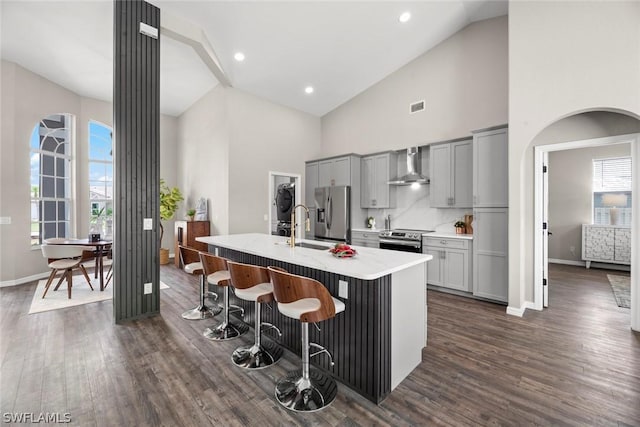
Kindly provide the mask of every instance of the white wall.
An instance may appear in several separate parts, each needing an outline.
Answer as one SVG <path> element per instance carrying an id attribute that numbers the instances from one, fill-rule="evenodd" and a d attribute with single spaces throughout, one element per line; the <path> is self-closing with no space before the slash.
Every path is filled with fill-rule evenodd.
<path id="1" fill-rule="evenodd" d="M 267 222 L 263 219 L 269 212 L 269 171 L 304 175 L 306 160 L 317 158 L 320 151 L 321 133 L 320 118 L 295 110 L 274 104 L 236 89 L 227 88 L 230 134 L 229 159 L 229 233 L 258 232 L 264 233 L 267 228 Z"/>
<path id="2" fill-rule="evenodd" d="M 593 110 L 621 110 L 640 118 L 640 2 L 539 2 L 510 2 L 509 9 L 509 243 L 509 307 L 520 308 L 533 299 L 533 211 L 532 207 L 533 187 L 533 143 L 535 136 L 552 123 L 576 113 Z M 634 175 L 639 176 L 640 165 L 634 164 Z"/>
<path id="3" fill-rule="evenodd" d="M 208 213 L 212 234 L 229 234 L 229 129 L 225 89 L 220 84 L 204 96 L 179 117 L 178 122 L 177 177 L 176 183 L 183 193 L 185 200 L 175 216 L 180 219 L 184 218 L 187 209 L 195 204 L 200 197 L 208 198 Z"/>
<path id="4" fill-rule="evenodd" d="M 30 196 L 29 141 L 33 127 L 43 118 L 54 113 L 69 113 L 74 115 L 76 120 L 76 180 L 75 229 L 74 236 L 85 237 L 89 230 L 88 167 L 88 120 L 96 120 L 108 126 L 112 126 L 112 103 L 82 97 L 16 64 L 2 60 L 1 65 L 1 97 L 0 190 L 0 217 L 11 217 L 11 225 L 0 225 L 0 282 L 8 284 L 49 271 L 40 251 L 32 249 L 30 243 Z M 161 174 L 175 179 L 176 162 L 175 147 L 177 122 L 175 118 L 162 115 L 161 120 Z"/>
<path id="5" fill-rule="evenodd" d="M 503 16 L 471 24 L 437 46 L 323 117 L 322 122 L 322 157 L 352 152 L 363 154 L 420 145 L 430 142 L 447 140 L 470 135 L 472 130 L 503 124 L 508 121 L 508 50 L 507 17 Z M 419 100 L 426 100 L 426 110 L 416 114 L 409 114 L 409 104 Z"/>
<path id="6" fill-rule="evenodd" d="M 630 144 L 617 144 L 607 146 L 551 152 L 549 156 L 549 229 L 553 234 L 549 239 L 549 258 L 570 261 L 576 261 L 581 262 L 582 238 L 582 224 L 592 223 L 592 213 L 593 191 L 592 179 L 593 171 L 593 159 L 630 156 Z M 570 251 L 571 246 L 575 251 Z"/>

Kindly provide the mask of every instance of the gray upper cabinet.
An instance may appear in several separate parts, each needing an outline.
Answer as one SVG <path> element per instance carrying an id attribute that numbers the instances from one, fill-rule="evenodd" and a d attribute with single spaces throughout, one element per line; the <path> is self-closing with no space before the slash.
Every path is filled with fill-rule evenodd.
<path id="1" fill-rule="evenodd" d="M 397 175 L 397 156 L 393 153 L 384 153 L 384 154 L 362 157 L 361 176 L 362 185 L 361 198 L 361 208 L 388 208 L 395 207 L 395 187 L 388 184 L 388 181 Z"/>
<path id="2" fill-rule="evenodd" d="M 324 160 L 318 162 L 319 174 L 319 178 L 318 187 L 339 186 L 345 186 L 352 185 L 351 178 L 351 156 L 343 157 Z"/>
<path id="3" fill-rule="evenodd" d="M 315 203 L 314 198 L 314 190 L 318 187 L 319 179 L 319 166 L 318 162 L 313 162 L 311 163 L 306 163 L 305 168 L 305 205 L 309 207 L 313 207 Z"/>
<path id="4" fill-rule="evenodd" d="M 478 208 L 487 207 L 508 207 L 508 139 L 507 128 L 496 129 L 474 133 L 473 140 L 473 206 Z"/>
<path id="5" fill-rule="evenodd" d="M 472 208 L 472 187 L 473 146 L 472 139 L 443 144 L 439 144 L 430 146 L 430 173 L 431 182 L 430 195 L 431 207 L 448 208 Z"/>

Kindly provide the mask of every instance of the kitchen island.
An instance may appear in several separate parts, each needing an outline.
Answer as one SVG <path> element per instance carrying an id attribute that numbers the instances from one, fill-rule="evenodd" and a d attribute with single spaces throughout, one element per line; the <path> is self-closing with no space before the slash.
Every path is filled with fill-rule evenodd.
<path id="1" fill-rule="evenodd" d="M 235 235 L 200 237 L 196 239 L 209 245 L 209 251 L 234 261 L 257 265 L 282 267 L 291 273 L 313 278 L 324 284 L 332 295 L 345 303 L 346 309 L 335 317 L 318 325 L 320 329 L 310 328 L 310 340 L 324 346 L 333 354 L 335 365 L 331 366 L 327 357 L 320 356 L 310 359 L 314 366 L 331 374 L 337 379 L 375 403 L 379 403 L 422 361 L 422 349 L 426 344 L 426 267 L 431 255 L 410 253 L 355 246 L 357 257 L 344 259 L 333 257 L 327 250 L 333 245 L 327 242 L 301 240 L 302 246 L 290 248 L 285 237 L 262 234 L 240 234 Z M 281 315 L 274 306 L 273 310 L 262 310 L 263 320 L 277 325 L 284 333 L 278 342 L 299 355 L 301 351 L 300 323 Z M 234 297 L 232 302 L 245 308 L 245 321 L 253 323 L 253 305 Z"/>

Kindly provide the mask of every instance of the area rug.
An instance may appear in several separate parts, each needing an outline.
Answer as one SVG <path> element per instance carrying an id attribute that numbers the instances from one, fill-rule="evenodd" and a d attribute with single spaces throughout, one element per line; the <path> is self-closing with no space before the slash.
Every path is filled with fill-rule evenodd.
<path id="1" fill-rule="evenodd" d="M 43 299 L 44 288 L 46 284 L 46 280 L 40 280 L 34 294 L 32 302 L 30 307 L 29 314 L 33 314 L 48 311 L 60 309 L 107 300 L 111 300 L 113 296 L 113 281 L 108 285 L 104 291 L 99 290 L 99 280 L 92 280 L 93 292 L 89 287 L 83 275 L 73 276 L 72 298 L 68 300 L 67 293 L 67 282 L 63 282 L 57 291 L 53 290 L 57 282 L 56 278 L 49 289 L 45 298 Z M 170 287 L 161 281 L 160 284 L 160 289 L 167 289 Z"/>
<path id="2" fill-rule="evenodd" d="M 630 308 L 630 277 L 626 276 L 610 275 L 608 273 L 607 277 L 610 283 L 617 305 L 624 308 Z"/>

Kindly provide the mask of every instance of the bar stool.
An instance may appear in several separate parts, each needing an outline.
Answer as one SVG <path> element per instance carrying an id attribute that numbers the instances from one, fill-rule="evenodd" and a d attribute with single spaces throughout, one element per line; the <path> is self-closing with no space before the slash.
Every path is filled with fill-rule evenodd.
<path id="1" fill-rule="evenodd" d="M 332 297 L 324 285 L 313 279 L 292 274 L 268 267 L 273 287 L 273 292 L 280 314 L 301 321 L 302 361 L 302 369 L 290 372 L 283 378 L 278 381 L 275 388 L 275 395 L 280 404 L 288 409 L 301 412 L 307 412 L 319 410 L 329 405 L 335 398 L 337 394 L 337 384 L 332 377 L 316 369 L 310 370 L 309 358 L 324 353 L 329 356 L 331 366 L 334 365 L 331 354 L 323 347 L 315 343 L 310 343 L 308 327 L 310 321 L 314 323 L 332 318 L 337 314 L 345 310 L 345 304 L 341 301 Z M 310 345 L 320 351 L 309 355 Z"/>
<path id="2" fill-rule="evenodd" d="M 211 317 L 221 312 L 222 308 L 218 306 L 213 308 L 208 307 L 205 303 L 206 287 L 206 282 L 203 267 L 200 261 L 199 251 L 185 246 L 179 246 L 180 255 L 184 271 L 190 274 L 200 276 L 200 304 L 196 307 L 183 313 L 182 318 L 189 320 L 199 320 Z"/>
<path id="3" fill-rule="evenodd" d="M 217 341 L 233 339 L 242 335 L 248 331 L 248 326 L 244 323 L 237 324 L 229 321 L 230 306 L 237 311 L 241 311 L 243 317 L 244 315 L 244 308 L 229 304 L 229 290 L 230 274 L 227 268 L 227 259 L 208 253 L 200 252 L 200 260 L 208 283 L 223 288 L 223 305 L 224 317 L 222 323 L 215 328 L 211 327 L 206 329 L 203 334 L 206 338 Z"/>
<path id="4" fill-rule="evenodd" d="M 236 296 L 242 300 L 255 302 L 254 343 L 250 346 L 239 347 L 232 353 L 232 362 L 238 366 L 249 369 L 257 369 L 264 368 L 278 361 L 282 355 L 282 347 L 272 342 L 261 343 L 262 326 L 275 329 L 280 336 L 282 335 L 279 329 L 270 323 L 261 321 L 261 303 L 268 303 L 273 301 L 273 289 L 267 268 L 251 265 L 228 261 L 227 265 L 230 273 L 231 283 L 235 290 Z"/>

